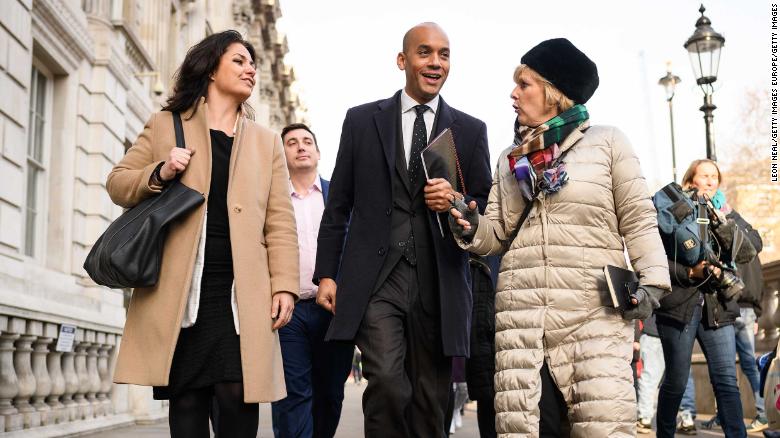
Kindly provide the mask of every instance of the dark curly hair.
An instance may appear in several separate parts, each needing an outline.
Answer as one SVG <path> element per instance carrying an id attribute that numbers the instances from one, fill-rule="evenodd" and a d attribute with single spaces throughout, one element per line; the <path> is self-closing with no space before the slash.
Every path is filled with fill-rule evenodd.
<path id="1" fill-rule="evenodd" d="M 244 39 L 240 33 L 234 30 L 229 30 L 210 35 L 188 50 L 184 60 L 174 75 L 175 83 L 172 94 L 167 100 L 162 111 L 183 112 L 191 108 L 202 97 L 207 95 L 210 76 L 217 70 L 220 59 L 230 45 L 234 43 L 240 43 L 245 47 L 251 56 L 252 62 L 256 62 L 256 51 L 250 42 Z M 247 104 L 243 103 L 250 115 L 252 114 L 251 108 Z"/>

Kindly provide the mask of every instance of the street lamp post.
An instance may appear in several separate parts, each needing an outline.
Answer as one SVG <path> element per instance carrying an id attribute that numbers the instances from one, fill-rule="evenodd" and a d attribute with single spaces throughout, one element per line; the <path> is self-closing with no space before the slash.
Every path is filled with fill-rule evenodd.
<path id="1" fill-rule="evenodd" d="M 659 85 L 664 87 L 669 108 L 669 112 L 671 133 L 672 159 L 673 182 L 677 182 L 676 153 L 674 132 L 673 113 L 673 108 L 672 101 L 674 97 L 676 84 L 680 83 L 681 79 L 677 76 L 671 73 L 670 62 L 667 62 L 667 74 L 658 81 Z"/>
<path id="2" fill-rule="evenodd" d="M 712 84 L 717 80 L 717 75 L 721 49 L 725 42 L 725 38 L 711 27 L 711 21 L 704 15 L 705 9 L 701 4 L 699 11 L 702 15 L 696 22 L 696 29 L 692 36 L 685 42 L 684 47 L 688 52 L 697 82 L 704 93 L 704 103 L 700 110 L 704 112 L 706 135 L 707 158 L 716 161 L 713 127 L 713 112 L 716 108 L 712 101 L 712 96 L 714 89 Z"/>

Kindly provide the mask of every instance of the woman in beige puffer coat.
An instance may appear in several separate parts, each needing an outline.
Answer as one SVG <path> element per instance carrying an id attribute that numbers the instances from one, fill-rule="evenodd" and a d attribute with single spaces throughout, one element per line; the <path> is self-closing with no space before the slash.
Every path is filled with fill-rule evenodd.
<path id="1" fill-rule="evenodd" d="M 625 136 L 614 127 L 590 126 L 584 104 L 598 87 L 596 66 L 566 39 L 544 41 L 525 55 L 514 75 L 517 86 L 511 95 L 518 115 L 516 143 L 500 155 L 485 215 L 480 217 L 472 206 L 452 210 L 450 225 L 463 248 L 480 255 L 504 253 L 496 293 L 496 424 L 499 437 L 536 437 L 539 433 L 540 368 L 545 361 L 568 406 L 572 436 L 589 438 L 635 436 L 636 404 L 631 366 L 634 319 L 644 318 L 658 306 L 658 300 L 670 287 L 666 257 L 657 229 L 656 214 L 637 158 Z M 626 267 L 625 249 L 641 281 L 637 304 L 623 314 L 613 308 L 603 272 L 604 265 Z M 528 201 L 534 205 L 515 237 L 514 233 Z"/>

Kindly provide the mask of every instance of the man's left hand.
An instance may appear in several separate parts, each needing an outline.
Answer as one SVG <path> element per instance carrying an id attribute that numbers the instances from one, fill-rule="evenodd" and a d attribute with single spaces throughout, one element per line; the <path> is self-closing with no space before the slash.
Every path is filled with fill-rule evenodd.
<path id="1" fill-rule="evenodd" d="M 454 197 L 462 197 L 461 195 L 456 193 L 448 181 L 442 178 L 434 178 L 427 181 L 424 191 L 425 202 L 428 208 L 438 213 L 447 212 L 451 207 L 451 203 L 454 199 Z"/>

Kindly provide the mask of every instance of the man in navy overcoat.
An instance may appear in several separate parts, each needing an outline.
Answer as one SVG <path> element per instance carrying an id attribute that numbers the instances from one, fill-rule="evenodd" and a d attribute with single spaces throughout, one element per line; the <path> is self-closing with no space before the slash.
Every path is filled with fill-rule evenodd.
<path id="1" fill-rule="evenodd" d="M 406 86 L 387 99 L 354 107 L 346 113 L 328 199 L 319 231 L 314 282 L 320 282 L 316 302 L 334 313 L 326 339 L 355 341 L 363 355 L 363 368 L 368 384 L 363 397 L 365 437 L 442 437 L 450 383 L 451 356 L 469 356 L 469 330 L 472 304 L 468 255 L 457 246 L 448 228 L 447 214 L 453 197 L 465 196 L 467 202 L 475 200 L 482 211 L 492 183 L 485 123 L 449 106 L 438 94 L 449 73 L 450 53 L 448 35 L 435 23 L 423 23 L 409 30 L 403 38 L 403 50 L 397 56 L 398 67 L 405 72 Z M 455 188 L 444 178 L 426 180 L 419 157 L 420 151 L 446 127 L 452 130 L 463 179 Z M 370 74 L 371 66 L 358 66 L 355 74 Z M 435 215 L 439 215 L 443 234 Z"/>

